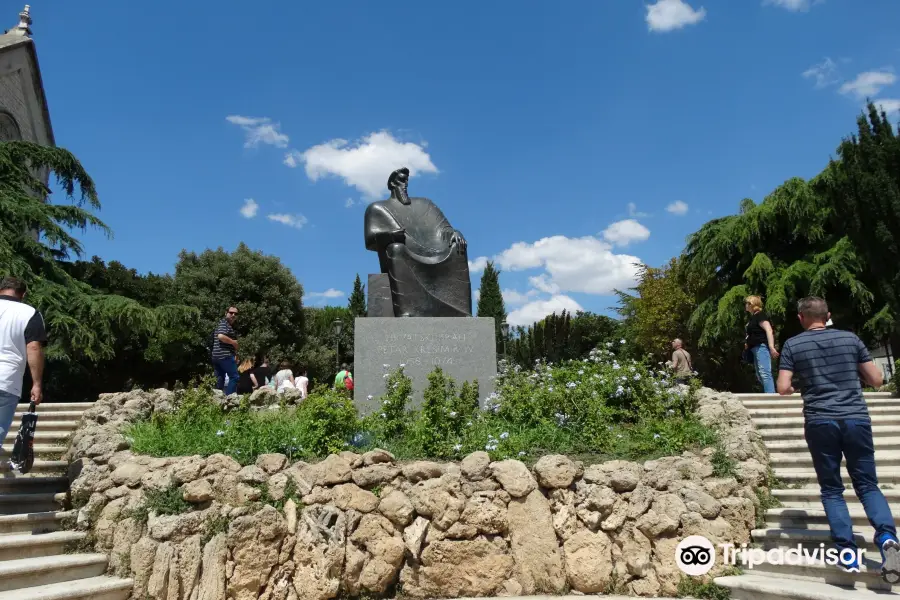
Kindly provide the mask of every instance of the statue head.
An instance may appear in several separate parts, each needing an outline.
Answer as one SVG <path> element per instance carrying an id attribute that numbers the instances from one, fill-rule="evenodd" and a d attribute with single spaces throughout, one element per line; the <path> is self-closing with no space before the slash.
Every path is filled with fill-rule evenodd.
<path id="1" fill-rule="evenodd" d="M 410 172 L 408 168 L 403 167 L 394 171 L 390 176 L 388 180 L 387 186 L 391 193 L 391 196 L 406 205 L 410 204 L 407 188 Z"/>

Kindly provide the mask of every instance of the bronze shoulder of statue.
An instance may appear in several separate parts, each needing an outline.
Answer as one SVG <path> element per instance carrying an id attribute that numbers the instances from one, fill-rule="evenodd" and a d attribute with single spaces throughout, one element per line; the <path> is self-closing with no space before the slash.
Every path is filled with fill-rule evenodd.
<path id="1" fill-rule="evenodd" d="M 452 227 L 435 203 L 426 198 L 411 198 L 408 193 L 409 169 L 402 168 L 392 172 L 387 182 L 390 198 L 370 204 L 366 209 L 364 226 L 366 249 L 377 252 L 382 273 L 388 275 L 394 316 L 431 317 L 472 316 L 471 284 L 466 253 L 467 243 L 461 232 Z M 446 244 L 444 252 L 436 251 L 431 244 L 439 240 Z M 407 248 L 407 227 L 412 234 Z"/>

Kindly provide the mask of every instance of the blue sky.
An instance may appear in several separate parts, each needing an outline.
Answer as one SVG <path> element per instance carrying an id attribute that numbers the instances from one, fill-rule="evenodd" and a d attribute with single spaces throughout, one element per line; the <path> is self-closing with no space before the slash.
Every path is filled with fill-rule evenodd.
<path id="1" fill-rule="evenodd" d="M 657 266 L 680 251 L 687 236 L 710 218 L 735 213 L 742 197 L 760 199 L 791 176 L 811 177 L 821 170 L 869 96 L 896 113 L 900 105 L 900 42 L 895 35 L 900 6 L 895 0 L 796 0 L 522 1 L 262 3 L 193 2 L 32 1 L 33 30 L 58 145 L 73 150 L 96 180 L 103 208 L 99 215 L 116 232 L 112 241 L 92 232 L 84 236 L 86 251 L 146 272 L 173 272 L 179 250 L 232 249 L 240 242 L 281 258 L 305 287 L 307 304 L 344 303 L 355 276 L 378 271 L 377 257 L 363 248 L 363 214 L 366 203 L 386 197 L 386 176 L 399 165 L 411 167 L 410 194 L 431 197 L 468 240 L 470 259 L 476 269 L 489 257 L 498 260 L 512 323 L 525 324 L 563 307 L 605 312 L 615 303 L 611 289 L 630 287 L 635 259 Z M 9 26 L 15 25 L 17 8 L 7 4 Z"/>

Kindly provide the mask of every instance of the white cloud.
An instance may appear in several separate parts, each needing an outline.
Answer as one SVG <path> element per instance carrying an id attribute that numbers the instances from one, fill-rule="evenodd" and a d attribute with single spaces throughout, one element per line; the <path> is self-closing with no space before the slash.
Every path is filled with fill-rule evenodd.
<path id="1" fill-rule="evenodd" d="M 346 297 L 346 294 L 342 291 L 333 288 L 329 288 L 329 289 L 323 292 L 313 292 L 308 294 L 309 297 L 329 299 L 341 298 Z"/>
<path id="2" fill-rule="evenodd" d="M 421 173 L 438 173 L 437 169 L 423 145 L 398 141 L 387 130 L 370 134 L 352 144 L 345 139 L 335 139 L 310 148 L 303 152 L 293 150 L 285 156 L 284 164 L 292 168 L 304 163 L 307 176 L 314 182 L 323 177 L 334 176 L 342 178 L 346 184 L 354 187 L 370 198 L 376 198 L 387 194 L 386 184 L 390 173 L 400 167 L 409 167 L 411 177 Z"/>
<path id="3" fill-rule="evenodd" d="M 250 148 L 257 147 L 260 143 L 272 145 L 276 147 L 282 148 L 286 147 L 289 141 L 289 137 L 278 131 L 280 127 L 280 123 L 274 123 L 267 117 L 248 117 L 236 115 L 226 116 L 226 120 L 231 123 L 240 126 L 246 133 L 245 147 Z"/>
<path id="4" fill-rule="evenodd" d="M 561 292 L 579 292 L 602 295 L 610 294 L 614 289 L 632 287 L 636 281 L 638 257 L 613 253 L 611 245 L 594 237 L 570 238 L 563 236 L 555 236 L 541 239 L 533 243 L 517 242 L 494 258 L 501 270 L 516 271 L 544 268 L 546 277 L 540 281 L 552 290 L 554 285 Z"/>
<path id="5" fill-rule="evenodd" d="M 513 289 L 504 289 L 502 292 L 502 296 L 505 304 L 509 306 L 514 306 L 524 304 L 531 298 L 537 294 L 537 290 L 530 290 L 524 294 Z"/>
<path id="6" fill-rule="evenodd" d="M 803 72 L 802 77 L 815 80 L 815 88 L 823 88 L 836 83 L 838 80 L 836 76 L 837 66 L 835 62 L 830 58 L 826 57 L 823 62 L 813 66 Z"/>
<path id="7" fill-rule="evenodd" d="M 680 216 L 686 215 L 689 209 L 688 204 L 684 202 L 679 200 L 671 203 L 665 208 L 669 213 Z"/>
<path id="8" fill-rule="evenodd" d="M 888 114 L 892 114 L 900 111 L 900 99 L 882 99 L 874 101 L 876 107 Z"/>
<path id="9" fill-rule="evenodd" d="M 799 12 L 808 11 L 811 4 L 811 0 L 764 0 L 763 5 L 774 5 L 788 10 L 794 12 Z M 820 0 L 816 0 L 814 3 L 819 3 Z"/>
<path id="10" fill-rule="evenodd" d="M 301 229 L 308 223 L 308 219 L 302 215 L 278 214 L 270 214 L 266 217 L 273 221 L 281 223 L 285 225 L 299 229 Z"/>
<path id="11" fill-rule="evenodd" d="M 250 219 L 255 217 L 258 211 L 259 205 L 252 198 L 246 199 L 240 210 L 240 212 L 245 218 Z"/>
<path id="12" fill-rule="evenodd" d="M 647 5 L 646 21 L 650 31 L 665 32 L 677 30 L 704 20 L 706 16 L 706 10 L 702 7 L 697 11 L 682 0 L 658 0 L 655 4 Z"/>
<path id="13" fill-rule="evenodd" d="M 555 313 L 560 313 L 564 310 L 571 312 L 576 312 L 584 309 L 575 300 L 568 296 L 564 295 L 556 295 L 548 299 L 538 300 L 529 303 L 509 313 L 506 321 L 512 326 L 529 326 L 549 315 Z"/>
<path id="14" fill-rule="evenodd" d="M 630 202 L 632 203 L 628 203 L 628 211 L 629 217 L 636 218 L 648 217 L 649 215 L 643 212 L 638 212 L 636 203 Z"/>
<path id="15" fill-rule="evenodd" d="M 648 239 L 651 231 L 634 219 L 629 219 L 616 222 L 608 226 L 603 232 L 603 236 L 605 240 L 615 245 L 623 247 L 627 246 L 633 242 L 644 241 Z"/>
<path id="16" fill-rule="evenodd" d="M 850 94 L 854 95 L 859 99 L 864 99 L 879 93 L 885 87 L 894 84 L 897 79 L 895 74 L 887 70 L 863 72 L 852 81 L 848 82 L 841 86 L 840 91 L 843 94 Z"/>
<path id="17" fill-rule="evenodd" d="M 470 273 L 477 273 L 482 271 L 487 267 L 488 257 L 477 257 L 474 261 L 470 260 L 468 262 Z"/>
<path id="18" fill-rule="evenodd" d="M 529 277 L 529 284 L 538 291 L 551 294 L 558 294 L 560 291 L 560 286 L 552 282 L 546 274 L 541 274 L 543 275 Z"/>

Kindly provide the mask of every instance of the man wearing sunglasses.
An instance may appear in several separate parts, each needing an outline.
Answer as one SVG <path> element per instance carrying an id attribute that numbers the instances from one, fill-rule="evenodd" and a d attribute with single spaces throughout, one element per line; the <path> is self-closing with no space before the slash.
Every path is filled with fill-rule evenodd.
<path id="1" fill-rule="evenodd" d="M 216 388 L 223 391 L 226 396 L 235 392 L 239 378 L 236 360 L 236 352 L 238 347 L 237 336 L 232 326 L 239 312 L 235 307 L 230 307 L 225 316 L 218 324 L 213 336 L 212 361 L 217 381 Z M 226 388 L 225 381 L 226 374 L 228 378 L 228 383 Z"/>

